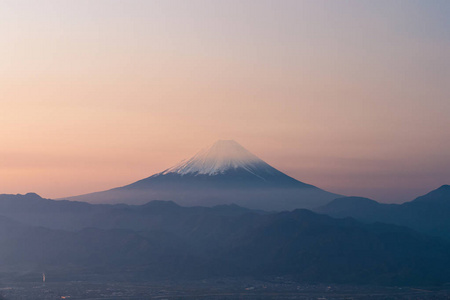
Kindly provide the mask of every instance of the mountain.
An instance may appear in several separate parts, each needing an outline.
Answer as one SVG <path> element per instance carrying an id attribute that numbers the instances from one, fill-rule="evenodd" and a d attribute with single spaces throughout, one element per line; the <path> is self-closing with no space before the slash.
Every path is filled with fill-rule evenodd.
<path id="1" fill-rule="evenodd" d="M 336 217 L 353 217 L 359 220 L 367 222 L 381 222 L 395 224 L 409 227 L 421 232 L 443 237 L 450 238 L 450 201 L 450 185 L 443 185 L 437 189 L 417 198 L 412 201 L 401 204 L 383 204 L 366 198 L 354 197 L 350 197 L 338 198 L 314 211 Z"/>
<path id="2" fill-rule="evenodd" d="M 76 231 L 86 228 L 113 229 L 144 230 L 158 230 L 162 228 L 183 228 L 185 222 L 194 222 L 198 219 L 208 218 L 210 219 L 255 214 L 264 214 L 264 212 L 252 210 L 234 205 L 223 205 L 212 207 L 182 207 L 172 201 L 161 201 L 155 200 L 142 205 L 108 204 L 91 204 L 84 202 L 45 199 L 33 193 L 23 195 L 16 195 L 0 194 L 0 215 L 12 220 L 31 226 L 46 227 L 44 228 L 71 231 Z"/>
<path id="3" fill-rule="evenodd" d="M 84 226 L 77 222 L 73 231 L 63 230 L 55 223 L 50 223 L 53 228 L 47 228 L 44 217 L 41 224 L 25 224 L 0 215 L 0 266 L 3 272 L 47 272 L 55 280 L 77 280 L 89 278 L 129 281 L 156 279 L 208 279 L 220 277 L 234 277 L 265 278 L 283 276 L 304 282 L 405 285 L 443 284 L 450 281 L 450 246 L 447 242 L 421 234 L 409 229 L 393 225 L 381 224 L 365 224 L 349 218 L 337 219 L 300 209 L 291 212 L 271 213 L 262 213 L 235 206 L 203 207 L 182 207 L 172 202 L 154 201 L 141 206 L 127 205 L 93 205 L 67 201 L 63 202 L 48 200 L 30 194 L 26 195 L 0 195 L 1 214 L 9 212 L 26 213 L 30 216 L 45 214 L 46 210 L 51 212 L 46 216 L 61 220 L 68 217 L 62 226 L 66 228 L 78 217 L 84 218 Z M 22 221 L 35 222 L 37 218 Z"/>
<path id="4" fill-rule="evenodd" d="M 63 198 L 69 200 L 84 201 L 92 203 L 116 203 L 141 204 L 153 200 L 170 200 L 185 206 L 211 206 L 234 203 L 248 208 L 272 211 L 290 210 L 298 208 L 310 208 L 322 205 L 340 196 L 299 181 L 279 171 L 248 151 L 234 140 L 219 140 L 210 147 L 201 151 L 191 158 L 161 172 L 131 184 L 110 190 L 72 197 Z"/>
<path id="5" fill-rule="evenodd" d="M 127 273 L 128 276 L 138 276 L 143 266 L 152 270 L 152 276 L 158 273 L 167 276 L 174 274 L 181 267 L 195 268 L 195 257 L 190 257 L 188 252 L 183 253 L 180 249 L 186 249 L 185 243 L 181 240 L 168 234 L 162 234 L 155 232 L 150 232 L 144 235 L 133 231 L 122 229 L 105 230 L 94 228 L 86 228 L 76 232 L 70 232 L 25 225 L 2 216 L 0 216 L 0 266 L 2 273 L 7 272 L 18 275 L 30 272 L 50 272 L 55 280 L 57 275 L 70 280 L 86 280 L 86 274 L 100 276 L 106 273 L 116 273 L 120 274 L 125 270 L 133 270 Z M 172 257 L 177 257 L 178 261 L 172 261 Z"/>
<path id="6" fill-rule="evenodd" d="M 446 282 L 450 272 L 447 268 L 450 261 L 448 243 L 422 235 L 407 228 L 378 223 L 374 224 L 364 224 L 352 219 L 335 219 L 327 216 L 319 215 L 307 210 L 301 209 L 288 212 L 261 216 L 259 225 L 254 227 L 246 234 L 235 240 L 224 264 L 234 266 L 246 274 L 273 274 L 281 276 L 291 275 L 298 280 L 310 282 L 321 282 L 395 284 L 407 284 L 411 285 L 428 283 L 433 284 Z"/>
<path id="7" fill-rule="evenodd" d="M 397 204 L 383 204 L 371 199 L 362 197 L 357 197 L 354 196 L 350 197 L 346 197 L 338 198 L 323 206 L 318 208 L 314 209 L 315 212 L 326 214 L 331 216 L 340 218 L 349 217 L 353 217 L 361 220 L 370 221 L 378 221 L 380 216 L 380 215 L 387 214 L 398 206 Z"/>
<path id="8" fill-rule="evenodd" d="M 419 197 L 414 200 L 408 204 L 407 203 L 404 205 L 420 205 L 424 203 L 435 205 L 438 204 L 438 205 L 442 205 L 446 207 L 450 207 L 450 185 L 443 185 L 437 189 L 430 192 L 425 195 Z"/>

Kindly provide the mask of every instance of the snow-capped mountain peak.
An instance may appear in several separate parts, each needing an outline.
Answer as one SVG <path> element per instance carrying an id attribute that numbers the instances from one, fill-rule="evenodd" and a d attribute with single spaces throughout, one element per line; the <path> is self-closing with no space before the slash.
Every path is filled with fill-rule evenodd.
<path id="1" fill-rule="evenodd" d="M 320 206 L 342 196 L 324 191 L 314 186 L 299 181 L 274 168 L 250 152 L 233 140 L 219 140 L 209 147 L 199 152 L 191 158 L 180 163 L 164 171 L 124 186 L 105 191 L 72 197 L 69 199 L 100 203 L 145 203 L 151 200 L 170 200 L 184 206 L 211 206 L 234 203 L 246 207 L 271 211 L 292 210 L 298 208 L 311 208 Z"/>
<path id="2" fill-rule="evenodd" d="M 190 159 L 185 160 L 174 166 L 162 172 L 162 174 L 176 173 L 181 175 L 190 174 L 194 174 L 215 175 L 223 173 L 229 170 L 242 168 L 252 173 L 257 169 L 265 168 L 267 172 L 271 167 L 256 156 L 251 153 L 234 140 L 218 140 L 210 147 L 202 150 Z"/>

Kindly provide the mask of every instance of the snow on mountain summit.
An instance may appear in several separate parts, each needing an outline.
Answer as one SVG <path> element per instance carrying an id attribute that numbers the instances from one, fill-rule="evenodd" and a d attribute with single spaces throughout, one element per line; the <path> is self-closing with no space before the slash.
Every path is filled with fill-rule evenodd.
<path id="1" fill-rule="evenodd" d="M 127 185 L 108 190 L 68 198 L 72 200 L 83 201 L 95 203 L 126 203 L 141 204 L 153 200 L 173 201 L 183 206 L 213 206 L 233 203 L 245 207 L 273 211 L 292 210 L 298 208 L 312 208 L 320 206 L 342 196 L 322 190 L 312 185 L 296 180 L 271 166 L 247 150 L 238 143 L 232 140 L 219 140 L 209 147 L 199 152 L 191 158 L 165 170 Z"/>
<path id="2" fill-rule="evenodd" d="M 164 174 L 175 173 L 183 175 L 188 174 L 196 174 L 215 175 L 223 173 L 229 170 L 241 168 L 256 175 L 256 172 L 262 169 L 266 172 L 271 172 L 272 167 L 267 164 L 256 156 L 251 153 L 234 140 L 218 140 L 211 146 L 199 152 L 194 156 L 191 159 L 185 160 L 161 173 Z"/>

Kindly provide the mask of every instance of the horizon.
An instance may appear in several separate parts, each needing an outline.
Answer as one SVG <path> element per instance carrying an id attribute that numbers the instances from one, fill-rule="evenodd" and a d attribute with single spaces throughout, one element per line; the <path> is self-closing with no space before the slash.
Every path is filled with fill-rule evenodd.
<path id="1" fill-rule="evenodd" d="M 337 194 L 365 197 L 387 203 L 401 203 L 415 198 L 450 182 L 450 100 L 450 17 L 450 2 L 437 0 L 424 2 L 352 1 L 338 4 L 331 1 L 261 1 L 213 3 L 202 1 L 95 1 L 19 1 L 5 1 L 0 10 L 0 30 L 4 43 L 0 52 L 1 111 L 0 194 L 22 194 L 34 192 L 45 198 L 58 198 L 95 192 L 126 185 L 164 170 L 193 155 L 219 138 L 231 138 L 276 169 L 298 180 Z"/>
<path id="2" fill-rule="evenodd" d="M 238 142 L 233 139 L 218 139 L 207 147 L 205 147 L 194 154 L 191 158 L 187 158 L 182 160 L 176 164 L 160 172 L 150 175 L 149 177 L 159 174 L 163 174 L 168 171 L 179 168 L 184 165 L 185 162 L 189 161 L 198 156 L 196 155 L 202 154 L 206 151 L 210 152 L 211 149 L 218 145 L 223 147 L 225 141 L 226 142 L 232 142 L 234 148 L 235 145 L 244 150 L 244 152 L 249 152 L 250 156 L 255 156 L 250 152 Z M 441 188 L 450 186 L 449 184 L 444 184 L 437 187 L 427 191 L 410 199 L 404 201 L 400 201 L 390 202 L 388 203 L 393 203 L 400 204 L 414 200 L 418 197 L 422 196 L 430 192 Z M 80 196 L 78 195 L 69 195 L 65 197 L 51 198 L 47 197 L 43 197 L 39 194 L 32 191 L 25 193 L 17 193 L 17 195 L 36 194 L 41 197 L 56 200 L 60 199 L 61 200 L 75 196 Z M 221 150 L 220 153 L 215 153 L 212 155 L 216 155 L 220 158 L 227 157 L 227 153 L 223 153 Z M 342 195 L 342 197 L 363 197 L 358 195 Z M 232 160 L 239 157 L 235 157 L 235 153 L 230 153 L 232 154 L 228 158 Z M 151 200 L 148 202 L 157 201 L 162 201 L 156 199 L 155 200 Z M 73 201 L 84 201 L 82 200 L 70 200 Z M 229 143 L 227 144 L 226 148 L 229 148 Z M 260 158 L 256 156 L 259 161 Z M 100 191 L 93 191 L 94 193 Z M 378 202 L 383 203 L 382 200 Z M 175 172 L 179 172 L 176 169 Z M 126 183 L 130 185 L 130 182 Z M 266 162 L 263 160 L 264 164 Z M 140 180 L 144 178 L 140 178 Z"/>

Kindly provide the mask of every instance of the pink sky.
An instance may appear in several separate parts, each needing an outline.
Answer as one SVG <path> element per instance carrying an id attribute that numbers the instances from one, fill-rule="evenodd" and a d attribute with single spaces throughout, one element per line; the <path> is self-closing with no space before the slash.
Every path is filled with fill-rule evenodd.
<path id="1" fill-rule="evenodd" d="M 385 202 L 399 202 L 409 200 L 443 184 L 450 184 L 450 39 L 449 3 L 445 1 L 416 2 L 364 1 L 188 1 L 38 1 L 15 1 L 3 1 L 0 10 L 0 193 L 24 193 L 32 191 L 46 197 L 61 197 L 97 191 L 127 184 L 166 169 L 218 139 L 234 139 L 271 165 L 300 180 L 337 193 L 370 197 Z"/>

